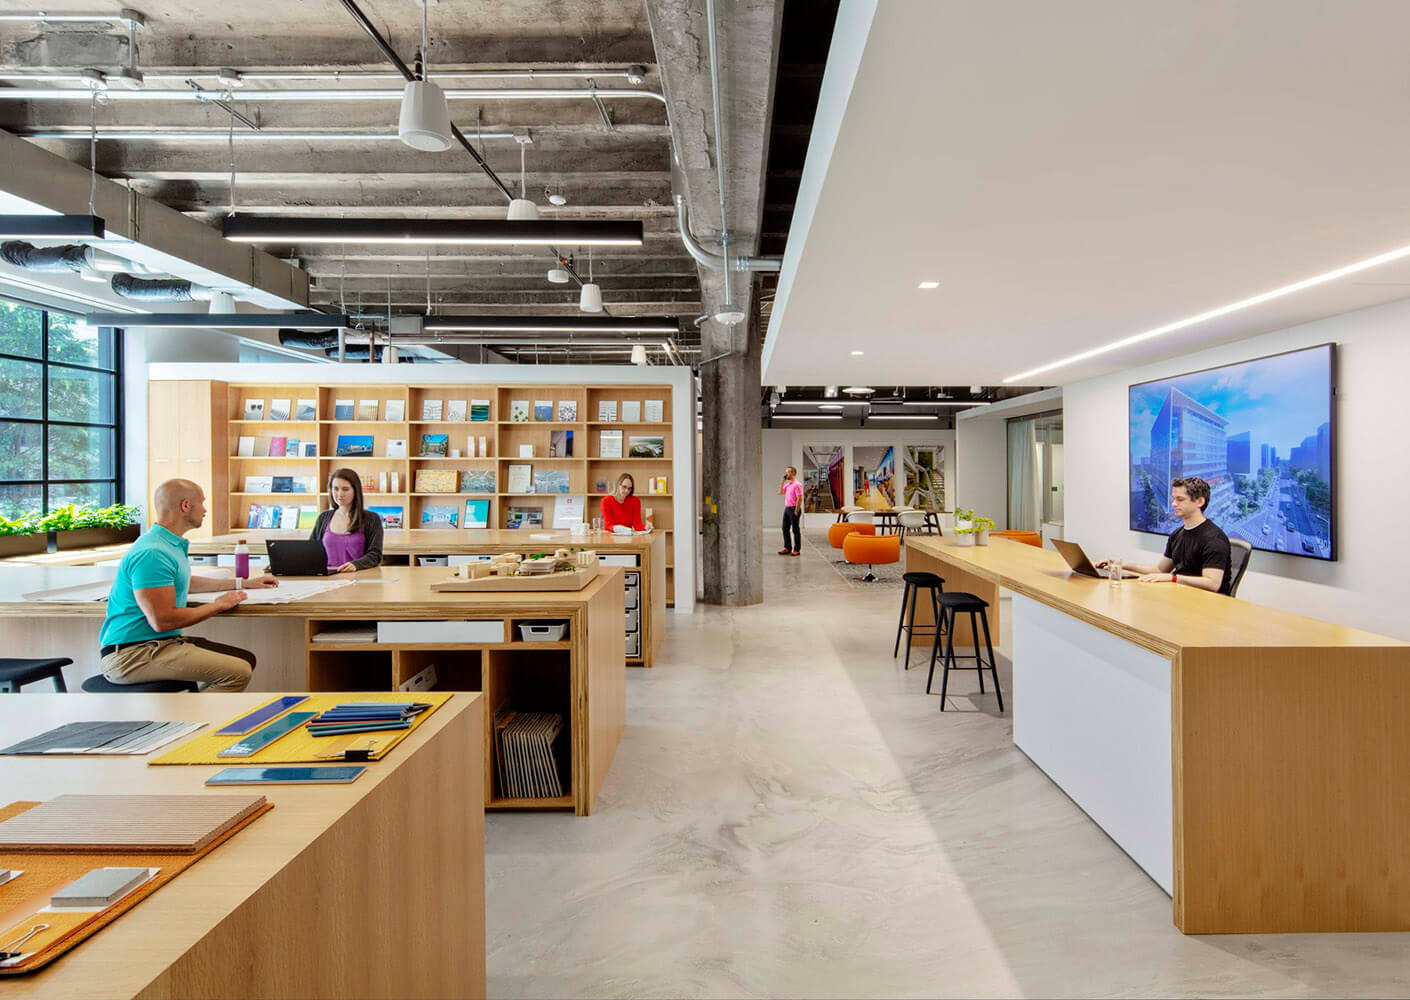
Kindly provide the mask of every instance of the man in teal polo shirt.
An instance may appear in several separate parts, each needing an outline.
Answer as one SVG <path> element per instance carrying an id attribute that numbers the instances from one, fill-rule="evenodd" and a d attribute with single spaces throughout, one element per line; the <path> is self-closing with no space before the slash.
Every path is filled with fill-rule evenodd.
<path id="1" fill-rule="evenodd" d="M 154 496 L 155 519 L 150 530 L 136 541 L 121 562 L 108 599 L 106 618 L 100 634 L 101 666 L 105 677 L 114 684 L 132 684 L 163 680 L 197 681 L 207 691 L 240 692 L 249 684 L 256 657 L 246 650 L 196 637 L 183 637 L 180 631 L 236 606 L 247 598 L 238 580 L 191 576 L 188 557 L 189 542 L 181 536 L 202 524 L 206 513 L 204 493 L 196 483 L 175 478 L 159 485 Z M 189 592 L 228 591 L 210 603 L 187 608 Z M 278 580 L 267 575 L 243 583 L 248 588 L 275 587 Z"/>

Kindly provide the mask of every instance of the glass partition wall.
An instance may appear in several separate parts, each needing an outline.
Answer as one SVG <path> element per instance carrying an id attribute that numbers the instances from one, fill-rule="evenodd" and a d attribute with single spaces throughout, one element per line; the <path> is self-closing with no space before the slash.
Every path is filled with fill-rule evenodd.
<path id="1" fill-rule="evenodd" d="M 1007 422 L 1008 491 L 1007 526 L 1013 530 L 1042 531 L 1044 525 L 1055 525 L 1060 530 L 1064 517 L 1063 415 L 1060 411 L 1013 419 Z"/>

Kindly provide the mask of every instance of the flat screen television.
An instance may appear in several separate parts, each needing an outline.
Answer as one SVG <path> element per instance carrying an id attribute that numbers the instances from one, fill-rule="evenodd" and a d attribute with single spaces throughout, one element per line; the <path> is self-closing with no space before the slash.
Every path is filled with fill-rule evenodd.
<path id="1" fill-rule="evenodd" d="M 1198 476 L 1210 483 L 1211 496 L 1206 513 L 1232 538 L 1246 539 L 1255 549 L 1326 560 L 1335 560 L 1336 463 L 1335 344 L 1328 344 L 1129 386 L 1129 521 L 1131 530 L 1167 535 L 1181 525 L 1170 511 L 1170 482 L 1181 477 Z"/>

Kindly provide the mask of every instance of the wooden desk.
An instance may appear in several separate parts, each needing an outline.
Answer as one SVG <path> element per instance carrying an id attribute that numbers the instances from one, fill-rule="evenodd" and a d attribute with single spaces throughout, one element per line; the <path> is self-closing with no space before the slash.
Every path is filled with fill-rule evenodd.
<path id="1" fill-rule="evenodd" d="M 414 564 L 418 556 L 435 555 L 454 556 L 550 550 L 560 547 L 594 548 L 605 563 L 621 566 L 626 574 L 624 599 L 626 655 L 628 664 L 651 668 L 664 638 L 667 619 L 667 562 L 666 535 L 663 531 L 628 537 L 599 533 L 576 537 L 565 531 L 533 532 L 503 529 L 393 530 L 384 531 L 383 557 L 405 557 Z M 237 538 L 246 539 L 252 553 L 263 553 L 268 539 L 305 539 L 308 532 L 297 532 L 249 530 L 190 541 L 191 556 L 232 555 Z M 530 534 L 551 534 L 552 541 L 531 539 Z"/>
<path id="2" fill-rule="evenodd" d="M 1014 740 L 1173 897 L 1174 922 L 1186 934 L 1410 930 L 1410 852 L 1405 851 L 1405 830 L 1410 828 L 1410 728 L 1405 725 L 1404 706 L 1410 703 L 1410 644 L 1180 585 L 1109 582 L 1070 574 L 1057 553 L 999 538 L 986 547 L 956 547 L 948 540 L 909 537 L 906 569 L 936 572 L 946 578 L 946 590 L 971 590 L 997 609 L 1000 587 L 1013 592 Z"/>
<path id="3" fill-rule="evenodd" d="M 276 807 L 100 932 L 34 975 L 0 978 L 0 997 L 51 1000 L 83 998 L 386 997 L 486 996 L 483 817 L 479 784 L 483 776 L 484 698 L 467 693 L 453 698 L 388 755 L 350 785 L 257 787 Z M 44 800 L 62 793 L 202 794 L 217 766 L 149 767 L 145 757 L 0 757 L 2 800 Z M 108 719 L 202 720 L 216 725 L 262 703 L 268 694 L 84 695 L 31 694 L 0 699 L 0 730 L 8 741 L 22 739 L 66 722 Z"/>
<path id="4" fill-rule="evenodd" d="M 242 605 L 190 629 L 189 633 L 251 649 L 259 661 L 250 690 L 392 690 L 430 664 L 437 666 L 438 689 L 485 692 L 491 719 L 502 707 L 561 712 L 569 719 L 572 793 L 553 799 L 507 799 L 496 794 L 493 746 L 487 746 L 486 806 L 490 808 L 524 809 L 569 808 L 587 816 L 605 778 L 625 723 L 625 664 L 622 626 L 623 570 L 602 566 L 596 579 L 577 592 L 436 593 L 429 586 L 449 576 L 446 567 L 381 567 L 351 575 L 352 585 L 286 604 Z M 75 667 L 65 668 L 72 688 L 77 678 L 98 672 L 98 634 L 107 608 L 103 602 L 57 603 L 25 601 L 22 595 L 112 577 L 112 567 L 15 567 L 0 576 L 0 638 L 10 655 L 62 655 L 75 659 Z M 493 636 L 464 641 L 326 642 L 315 637 L 352 624 L 373 628 L 380 621 L 438 621 L 496 623 Z M 542 618 L 568 621 L 568 634 L 561 642 L 523 642 L 517 624 Z"/>

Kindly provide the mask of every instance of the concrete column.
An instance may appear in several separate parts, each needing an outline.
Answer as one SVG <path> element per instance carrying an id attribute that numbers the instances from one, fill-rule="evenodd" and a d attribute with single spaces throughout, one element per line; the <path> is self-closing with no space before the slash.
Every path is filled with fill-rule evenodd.
<path id="1" fill-rule="evenodd" d="M 762 505 L 760 396 L 762 329 L 757 305 L 750 309 L 749 323 L 729 330 L 709 320 L 703 327 L 702 359 L 709 359 L 735 348 L 733 353 L 701 365 L 700 376 L 703 405 L 702 477 L 704 602 L 737 607 L 763 602 L 762 573 L 763 544 L 758 515 Z"/>

